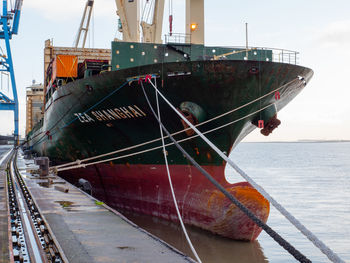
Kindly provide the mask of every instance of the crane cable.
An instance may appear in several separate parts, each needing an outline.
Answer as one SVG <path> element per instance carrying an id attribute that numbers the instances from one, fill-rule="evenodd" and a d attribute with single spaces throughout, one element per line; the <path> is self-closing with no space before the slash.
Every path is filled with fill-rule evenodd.
<path id="1" fill-rule="evenodd" d="M 223 159 L 239 174 L 257 190 L 261 194 L 291 223 L 319 249 L 324 254 L 333 262 L 340 263 L 346 263 L 341 258 L 320 240 L 298 220 L 291 214 L 280 204 L 271 196 L 267 193 L 263 187 L 258 184 L 242 170 L 216 146 L 204 135 L 175 108 L 169 101 L 157 88 L 150 80 L 149 82 L 154 89 L 163 99 L 188 126 L 194 131 Z"/>
<path id="2" fill-rule="evenodd" d="M 148 23 L 150 15 L 151 15 L 152 9 L 154 10 L 155 1 L 153 0 L 151 0 L 150 5 L 149 5 L 146 17 L 144 21 L 147 23 Z"/>
<path id="3" fill-rule="evenodd" d="M 171 177 L 167 158 L 167 153 L 166 151 L 164 139 L 162 126 L 160 112 L 158 97 L 158 93 L 156 92 L 155 91 L 156 97 L 156 99 L 158 116 L 160 132 L 162 143 L 163 153 L 166 166 L 167 174 L 173 200 L 177 215 L 181 225 L 184 234 L 192 252 L 199 263 L 203 263 L 202 262 L 197 253 L 190 239 L 185 226 L 182 219 L 177 202 L 174 190 Z M 141 81 L 142 89 L 144 90 L 142 82 Z M 153 114 L 154 112 L 152 108 Z"/>
<path id="4" fill-rule="evenodd" d="M 145 20 L 143 20 L 144 18 L 145 12 L 147 8 L 147 6 L 149 3 L 149 1 L 147 0 L 144 4 L 142 11 L 140 22 L 141 20 L 141 22 Z"/>

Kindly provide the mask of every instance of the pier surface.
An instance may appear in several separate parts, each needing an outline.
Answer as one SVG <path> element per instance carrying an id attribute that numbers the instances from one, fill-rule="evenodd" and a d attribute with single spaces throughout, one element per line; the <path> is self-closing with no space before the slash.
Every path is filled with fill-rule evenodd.
<path id="1" fill-rule="evenodd" d="M 8 209 L 7 202 L 6 173 L 5 168 L 6 170 L 6 162 L 5 158 L 6 152 L 11 148 L 4 146 L 0 147 L 0 263 L 8 262 L 9 258 L 9 249 L 8 220 Z"/>
<path id="2" fill-rule="evenodd" d="M 82 262 L 86 263 L 93 262 L 193 262 L 191 259 L 164 242 L 138 227 L 132 223 L 119 213 L 91 197 L 57 176 L 51 175 L 44 179 L 30 173 L 35 167 L 32 160 L 25 160 L 19 153 L 17 161 L 17 166 L 41 214 L 48 225 L 59 248 L 68 262 Z M 0 220 L 1 242 L 0 249 L 8 250 L 8 226 L 7 219 L 6 192 L 4 185 L 6 181 L 6 174 L 3 170 L 0 179 Z M 8 257 L 0 250 L 5 259 L 0 258 L 0 263 L 5 262 Z"/>

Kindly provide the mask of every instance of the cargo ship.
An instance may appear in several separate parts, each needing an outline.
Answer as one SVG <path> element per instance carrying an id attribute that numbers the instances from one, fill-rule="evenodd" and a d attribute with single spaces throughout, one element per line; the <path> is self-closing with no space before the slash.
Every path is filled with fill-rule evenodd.
<path id="1" fill-rule="evenodd" d="M 63 178 L 76 185 L 82 179 L 89 185 L 92 195 L 117 209 L 125 209 L 174 221 L 178 220 L 171 194 L 162 147 L 159 125 L 147 102 L 148 98 L 152 107 L 157 109 L 154 84 L 174 106 L 213 143 L 222 151 L 228 155 L 245 136 L 258 127 L 266 137 L 280 124 L 276 114 L 306 86 L 314 73 L 311 69 L 297 65 L 298 52 L 265 48 L 239 47 L 209 47 L 204 45 L 204 1 L 186 1 L 186 35 L 170 33 L 162 44 L 161 35 L 162 14 L 165 1 L 155 1 L 153 24 L 142 22 L 143 42 L 140 42 L 138 1 L 116 0 L 120 22 L 119 27 L 124 39 L 112 41 L 111 50 L 55 47 L 48 40 L 45 46 L 44 117 L 27 135 L 27 145 L 39 155 L 48 156 Z M 236 240 L 255 240 L 262 229 L 258 227 L 207 180 L 166 137 L 165 142 L 168 162 L 178 206 L 185 223 Z M 248 183 L 241 181 L 231 184 L 226 181 L 224 172 L 226 163 L 201 139 L 188 126 L 161 98 L 159 104 L 163 124 L 187 152 L 214 178 L 265 223 L 269 217 L 269 202 Z M 152 84 L 146 80 L 148 75 L 152 80 Z"/>

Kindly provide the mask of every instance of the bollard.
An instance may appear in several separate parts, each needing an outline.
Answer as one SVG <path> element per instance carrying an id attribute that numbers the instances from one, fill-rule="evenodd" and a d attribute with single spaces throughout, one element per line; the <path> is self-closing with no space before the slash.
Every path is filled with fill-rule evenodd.
<path id="1" fill-rule="evenodd" d="M 49 173 L 49 158 L 47 157 L 38 157 L 34 159 L 34 163 L 37 165 L 39 165 L 40 172 L 40 176 L 47 176 Z"/>
<path id="2" fill-rule="evenodd" d="M 29 150 L 25 150 L 24 153 L 24 159 L 31 159 L 32 158 L 31 151 Z"/>
<path id="3" fill-rule="evenodd" d="M 81 177 L 78 181 L 78 187 L 83 191 L 89 194 L 90 196 L 92 193 L 92 187 L 89 181 L 86 180 L 82 178 Z"/>

